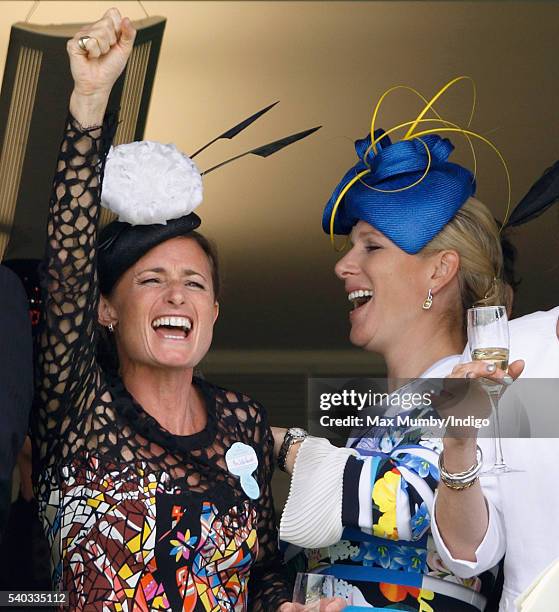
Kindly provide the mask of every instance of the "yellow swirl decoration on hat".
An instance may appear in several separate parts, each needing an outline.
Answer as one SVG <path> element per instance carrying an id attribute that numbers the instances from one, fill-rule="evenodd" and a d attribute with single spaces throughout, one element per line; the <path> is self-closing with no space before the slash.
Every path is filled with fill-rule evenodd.
<path id="1" fill-rule="evenodd" d="M 477 94 L 475 83 L 470 76 L 459 76 L 448 82 L 429 100 L 414 88 L 404 85 L 398 85 L 390 88 L 383 93 L 375 106 L 371 121 L 371 143 L 362 158 L 363 163 L 367 166 L 367 170 L 357 173 L 340 192 L 332 209 L 330 220 L 330 240 L 336 251 L 340 251 L 346 247 L 336 248 L 334 229 L 336 215 L 340 204 L 351 187 L 358 181 L 371 190 L 387 193 L 392 193 L 407 190 L 419 184 L 428 174 L 431 164 L 431 154 L 422 137 L 432 134 L 449 133 L 455 133 L 463 135 L 469 144 L 473 160 L 473 175 L 475 180 L 477 172 L 477 159 L 472 139 L 477 139 L 491 148 L 496 154 L 504 169 L 507 185 L 507 205 L 504 218 L 500 230 L 505 226 L 510 212 L 511 194 L 511 180 L 507 164 L 502 154 L 495 144 L 485 137 L 470 129 L 476 109 Z M 402 140 L 419 139 L 426 149 L 428 158 L 426 168 L 422 176 L 411 184 L 405 187 L 394 190 L 383 190 L 366 184 L 362 179 L 371 172 L 370 166 L 367 159 L 370 152 L 378 153 L 377 145 L 384 137 L 404 128 L 408 128 Z M 414 120 L 401 123 L 385 131 L 382 135 L 375 139 L 374 135 L 377 118 L 381 107 L 387 96 L 398 90 L 405 90 L 411 92 L 423 101 L 424 107 Z M 463 81 L 470 82 L 472 89 L 472 102 L 470 114 L 465 128 L 443 118 L 433 106 L 450 88 Z M 416 131 L 421 123 L 423 127 L 425 123 L 443 124 L 436 127 Z M 435 118 L 424 118 L 428 112 L 433 112 Z"/>

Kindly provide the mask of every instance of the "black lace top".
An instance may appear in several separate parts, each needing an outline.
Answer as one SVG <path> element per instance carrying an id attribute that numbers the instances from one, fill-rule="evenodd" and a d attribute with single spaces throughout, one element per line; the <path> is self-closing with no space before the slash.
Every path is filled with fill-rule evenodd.
<path id="1" fill-rule="evenodd" d="M 96 270 L 96 240 L 103 166 L 115 127 L 109 119 L 102 128 L 84 129 L 70 116 L 59 158 L 50 209 L 45 275 L 44 325 L 40 338 L 38 377 L 39 409 L 34 417 L 35 481 L 41 517 L 52 551 L 53 583 L 70 593 L 71 610 L 243 610 L 272 611 L 289 598 L 281 572 L 270 483 L 273 469 L 272 438 L 263 409 L 251 399 L 194 378 L 207 408 L 207 426 L 199 433 L 188 436 L 171 435 L 130 396 L 118 376 L 105 373 L 96 362 L 96 319 L 99 294 Z M 224 453 L 237 441 L 254 447 L 259 462 L 255 474 L 261 494 L 254 502 L 245 495 L 238 479 L 228 471 Z"/>

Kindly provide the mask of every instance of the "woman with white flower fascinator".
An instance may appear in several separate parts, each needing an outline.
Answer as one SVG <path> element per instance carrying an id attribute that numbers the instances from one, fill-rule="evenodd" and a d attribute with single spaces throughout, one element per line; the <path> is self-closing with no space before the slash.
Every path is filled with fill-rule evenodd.
<path id="1" fill-rule="evenodd" d="M 194 231 L 201 221 L 193 211 L 202 199 L 202 183 L 194 163 L 172 147 L 140 142 L 112 151 L 103 176 L 115 118 L 103 120 L 110 90 L 126 64 L 136 35 L 131 22 L 114 9 L 67 43 L 74 83 L 69 116 L 56 171 L 48 224 L 44 309 L 38 369 L 38 408 L 34 416 L 35 484 L 43 525 L 51 546 L 54 587 L 68 592 L 71 610 L 116 610 L 263 611 L 292 609 L 286 581 L 282 578 L 270 485 L 273 464 L 271 435 L 263 409 L 247 396 L 221 389 L 194 376 L 193 370 L 209 349 L 218 309 L 217 261 L 206 240 Z M 99 322 L 116 341 L 119 369 L 104 370 L 95 357 Z M 120 214 L 121 220 L 112 223 L 97 237 L 102 183 L 104 201 Z M 275 143 L 254 151 L 265 156 L 280 147 Z"/>

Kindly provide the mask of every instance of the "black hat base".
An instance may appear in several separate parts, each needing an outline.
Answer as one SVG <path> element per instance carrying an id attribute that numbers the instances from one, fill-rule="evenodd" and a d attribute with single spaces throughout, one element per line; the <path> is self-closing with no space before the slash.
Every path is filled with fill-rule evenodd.
<path id="1" fill-rule="evenodd" d="M 201 220 L 194 212 L 177 219 L 169 220 L 167 224 L 133 225 L 125 222 L 115 221 L 107 225 L 99 235 L 97 268 L 99 276 L 100 290 L 103 295 L 109 295 L 122 274 L 153 248 L 170 239 L 181 236 L 186 236 L 200 226 Z"/>

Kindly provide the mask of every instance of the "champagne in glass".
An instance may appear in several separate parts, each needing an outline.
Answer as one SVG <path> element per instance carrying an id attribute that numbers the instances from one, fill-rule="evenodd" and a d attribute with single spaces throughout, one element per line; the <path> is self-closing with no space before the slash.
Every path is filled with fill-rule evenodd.
<path id="1" fill-rule="evenodd" d="M 472 351 L 472 359 L 475 361 L 479 360 L 486 361 L 493 363 L 499 368 L 507 372 L 508 368 L 509 352 L 508 348 L 498 347 L 492 347 L 490 348 L 480 348 Z"/>

